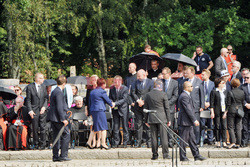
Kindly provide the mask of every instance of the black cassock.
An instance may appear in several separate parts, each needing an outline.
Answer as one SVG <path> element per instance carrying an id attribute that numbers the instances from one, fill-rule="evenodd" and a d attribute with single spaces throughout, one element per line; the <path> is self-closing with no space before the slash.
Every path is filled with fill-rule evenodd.
<path id="1" fill-rule="evenodd" d="M 10 123 L 7 130 L 7 134 L 6 141 L 8 149 L 16 149 L 16 148 L 20 149 L 24 149 L 28 146 L 27 145 L 28 128 L 31 122 L 31 118 L 29 114 L 28 113 L 28 108 L 24 106 L 23 107 L 19 109 L 17 113 L 14 112 L 14 107 L 10 108 L 7 115 L 8 122 Z M 15 123 L 16 121 L 19 121 L 23 124 L 20 126 L 16 125 Z"/>

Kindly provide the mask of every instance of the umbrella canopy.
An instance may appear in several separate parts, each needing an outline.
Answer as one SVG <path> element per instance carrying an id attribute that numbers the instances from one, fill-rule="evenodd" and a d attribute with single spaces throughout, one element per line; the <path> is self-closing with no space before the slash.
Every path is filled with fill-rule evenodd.
<path id="1" fill-rule="evenodd" d="M 76 76 L 72 77 L 68 77 L 67 79 L 67 83 L 72 84 L 80 84 L 87 85 L 87 81 L 86 77 L 82 76 Z"/>
<path id="2" fill-rule="evenodd" d="M 48 79 L 44 80 L 43 84 L 46 86 L 50 86 L 57 85 L 57 82 L 53 79 Z"/>
<path id="3" fill-rule="evenodd" d="M 131 57 L 129 60 L 130 63 L 134 62 L 137 66 L 137 71 L 141 69 L 147 70 L 151 69 L 151 60 L 158 60 L 159 64 L 159 68 L 162 69 L 164 67 L 165 63 L 163 59 L 152 53 L 149 53 L 144 52 L 140 53 Z"/>
<path id="4" fill-rule="evenodd" d="M 172 60 L 186 64 L 194 66 L 197 66 L 196 62 L 192 59 L 182 54 L 178 53 L 168 53 L 164 55 L 161 57 L 169 60 Z"/>
<path id="5" fill-rule="evenodd" d="M 0 88 L 0 96 L 5 100 L 11 100 L 16 98 L 17 96 L 13 90 L 7 88 L 1 87 Z"/>

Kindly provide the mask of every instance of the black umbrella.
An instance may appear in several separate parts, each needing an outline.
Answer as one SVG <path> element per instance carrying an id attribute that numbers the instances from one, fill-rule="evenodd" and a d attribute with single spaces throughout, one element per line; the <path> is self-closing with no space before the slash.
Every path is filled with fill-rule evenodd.
<path id="1" fill-rule="evenodd" d="M 13 90 L 7 88 L 1 87 L 0 88 L 0 96 L 5 100 L 11 100 L 16 98 L 17 96 Z"/>
<path id="2" fill-rule="evenodd" d="M 129 60 L 130 63 L 135 63 L 137 67 L 137 71 L 141 69 L 147 70 L 151 69 L 151 60 L 158 60 L 159 64 L 159 68 L 162 69 L 164 67 L 165 63 L 163 59 L 152 53 L 149 53 L 143 52 L 141 53 L 140 53 L 131 57 Z"/>
<path id="3" fill-rule="evenodd" d="M 194 66 L 197 66 L 196 62 L 192 59 L 182 54 L 178 53 L 168 53 L 164 55 L 161 57 L 169 60 L 173 60 L 178 62 L 182 62 L 182 63 Z"/>
<path id="4" fill-rule="evenodd" d="M 67 79 L 67 83 L 72 84 L 80 84 L 87 85 L 87 81 L 86 77 L 82 76 L 76 76 L 72 77 L 68 77 Z"/>
<path id="5" fill-rule="evenodd" d="M 46 86 L 50 86 L 57 85 L 57 82 L 53 79 L 48 79 L 44 80 L 43 84 Z"/>

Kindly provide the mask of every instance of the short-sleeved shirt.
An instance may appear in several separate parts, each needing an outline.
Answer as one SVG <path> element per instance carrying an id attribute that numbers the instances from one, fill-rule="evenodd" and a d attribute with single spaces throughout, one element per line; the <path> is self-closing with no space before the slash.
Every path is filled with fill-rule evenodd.
<path id="1" fill-rule="evenodd" d="M 199 67 L 199 71 L 197 71 L 197 68 L 195 68 L 196 72 L 196 74 L 201 74 L 203 69 L 205 69 L 209 66 L 209 62 L 212 61 L 209 55 L 205 53 L 201 56 L 196 56 L 194 60 L 195 60 L 195 61 Z"/>

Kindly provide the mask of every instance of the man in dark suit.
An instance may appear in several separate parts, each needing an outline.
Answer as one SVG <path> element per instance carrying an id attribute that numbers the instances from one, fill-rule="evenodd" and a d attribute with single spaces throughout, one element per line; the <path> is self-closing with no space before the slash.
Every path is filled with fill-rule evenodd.
<path id="1" fill-rule="evenodd" d="M 190 95 L 193 101 L 194 106 L 195 114 L 197 120 L 200 121 L 200 113 L 205 107 L 205 103 L 204 88 L 202 86 L 202 81 L 199 79 L 195 77 L 195 69 L 193 67 L 189 67 L 187 70 L 187 75 L 189 79 L 189 80 L 192 84 L 193 88 L 192 93 L 191 91 Z M 194 128 L 194 132 L 196 137 L 196 141 L 198 145 L 200 142 L 200 126 L 195 126 Z"/>
<path id="2" fill-rule="evenodd" d="M 179 134 L 182 139 L 186 142 L 188 143 L 194 157 L 195 161 L 198 160 L 204 160 L 207 159 L 203 157 L 199 154 L 199 150 L 196 144 L 196 141 L 194 131 L 194 125 L 199 127 L 199 122 L 196 117 L 193 102 L 191 95 L 191 93 L 193 90 L 192 82 L 186 81 L 183 86 L 184 91 L 181 94 L 178 100 L 179 105 L 180 109 L 178 120 L 179 130 Z M 186 152 L 186 146 L 182 140 L 180 140 L 180 146 L 184 149 L 184 152 L 180 147 L 180 161 L 189 161 L 189 160 L 186 156 L 185 150 Z"/>
<path id="3" fill-rule="evenodd" d="M 128 97 L 128 88 L 124 85 L 122 85 L 122 77 L 118 75 L 114 77 L 114 85 L 110 87 L 110 90 L 109 97 L 115 104 L 115 108 L 112 109 L 113 121 L 113 133 L 114 145 L 111 147 L 115 148 L 119 145 L 120 139 L 119 131 L 120 129 L 120 122 L 121 120 L 123 131 L 123 145 L 126 149 L 129 138 L 128 127 L 128 105 L 127 101 Z"/>
<path id="4" fill-rule="evenodd" d="M 154 78 L 155 79 L 158 77 L 159 73 L 163 72 L 161 71 L 163 70 L 159 69 L 159 62 L 156 60 L 152 60 L 151 63 L 151 68 L 152 69 L 148 70 L 148 78 L 150 79 Z"/>
<path id="5" fill-rule="evenodd" d="M 170 128 L 173 129 L 175 125 L 175 117 L 176 109 L 175 111 L 176 104 L 178 97 L 178 82 L 170 77 L 171 75 L 171 71 L 168 67 L 164 67 L 162 71 L 163 77 L 163 91 L 166 92 L 168 98 L 170 114 L 171 125 Z M 171 138 L 169 138 L 169 145 L 172 146 L 173 144 Z"/>
<path id="6" fill-rule="evenodd" d="M 247 147 L 249 143 L 248 144 L 250 137 L 250 128 L 249 130 L 250 124 L 250 93 L 250 72 L 248 72 L 245 78 L 245 84 L 241 85 L 241 87 L 240 87 L 244 92 L 245 96 L 244 107 L 244 116 L 242 120 L 242 147 Z"/>
<path id="7" fill-rule="evenodd" d="M 180 95 L 181 94 L 183 90 L 183 86 L 184 82 L 188 80 L 187 72 L 188 66 L 184 66 L 183 71 L 183 77 L 177 79 L 178 85 L 178 95 Z"/>
<path id="8" fill-rule="evenodd" d="M 242 64 L 238 61 L 234 61 L 234 62 L 232 66 L 232 70 L 233 74 L 231 78 L 232 81 L 234 78 L 240 79 L 238 80 L 242 81 L 242 76 L 240 71 L 241 65 Z"/>
<path id="9" fill-rule="evenodd" d="M 53 160 L 54 162 L 59 161 L 67 161 L 72 160 L 68 158 L 68 150 L 70 139 L 70 131 L 68 126 L 67 126 L 69 122 L 69 118 L 67 118 L 67 113 L 68 109 L 67 104 L 63 95 L 63 90 L 65 87 L 67 81 L 65 76 L 63 75 L 62 75 L 57 78 L 57 87 L 52 92 L 50 100 L 51 100 L 50 107 L 47 118 L 48 121 L 51 121 L 51 125 L 53 133 L 53 140 L 55 140 L 59 132 L 64 125 L 66 127 L 65 128 L 60 139 L 58 141 L 53 148 Z M 61 154 L 59 157 L 59 149 L 61 149 Z"/>
<path id="10" fill-rule="evenodd" d="M 222 48 L 220 52 L 221 54 L 215 61 L 215 73 L 217 77 L 220 77 L 221 73 L 221 71 L 225 70 L 229 71 L 228 70 L 227 64 L 225 58 L 227 57 L 228 53 L 228 52 L 227 48 Z"/>
<path id="11" fill-rule="evenodd" d="M 245 78 L 248 73 L 249 73 L 249 69 L 248 68 L 244 68 L 241 70 L 242 78 L 240 81 L 242 85 L 245 84 Z"/>
<path id="12" fill-rule="evenodd" d="M 146 79 L 146 74 L 145 70 L 142 69 L 137 72 L 137 79 L 136 81 L 132 87 L 132 95 L 131 93 L 134 102 L 136 103 L 132 104 L 133 108 L 134 106 L 135 121 L 135 125 L 137 133 L 137 147 L 141 147 L 142 141 L 143 128 L 144 122 L 143 123 L 144 117 L 143 110 L 145 95 L 153 89 L 154 84 L 152 80 L 147 78 Z M 147 130 L 147 132 L 148 140 L 147 145 L 150 146 L 149 139 L 149 130 Z M 148 129 L 147 127 L 146 129 Z"/>
<path id="13" fill-rule="evenodd" d="M 164 159 L 170 159 L 168 147 L 168 135 L 166 130 L 158 119 L 159 119 L 165 124 L 167 124 L 167 126 L 171 126 L 169 107 L 168 99 L 167 94 L 162 91 L 163 87 L 163 83 L 162 80 L 156 80 L 154 84 L 154 89 L 146 94 L 145 99 L 144 109 L 151 110 L 156 110 L 156 113 L 149 113 L 145 115 L 145 119 L 146 121 L 150 126 L 151 133 L 152 151 L 153 155 L 151 159 L 154 160 L 158 159 L 158 132 L 160 132 L 160 137 L 162 145 L 163 160 Z"/>
<path id="14" fill-rule="evenodd" d="M 41 145 L 40 149 L 45 149 L 46 143 L 45 133 L 46 121 L 46 111 L 48 98 L 47 91 L 45 85 L 43 85 L 44 78 L 43 74 L 39 73 L 38 72 L 35 76 L 35 82 L 28 85 L 26 92 L 26 106 L 28 107 L 29 113 L 32 119 L 33 141 L 34 148 L 37 149 L 39 148 L 39 126 L 40 128 L 40 139 Z"/>
<path id="15" fill-rule="evenodd" d="M 204 90 L 205 100 L 205 110 L 204 112 L 210 111 L 210 95 L 211 91 L 215 88 L 215 86 L 214 82 L 209 79 L 211 75 L 211 72 L 209 70 L 205 69 L 204 69 L 201 74 L 202 78 L 202 86 Z M 212 145 L 213 143 L 213 120 L 210 118 L 201 118 L 200 125 L 201 123 L 201 142 L 200 146 L 202 146 L 205 139 L 205 128 L 207 125 L 207 133 L 208 145 Z M 211 115 L 210 113 L 209 115 Z"/>

